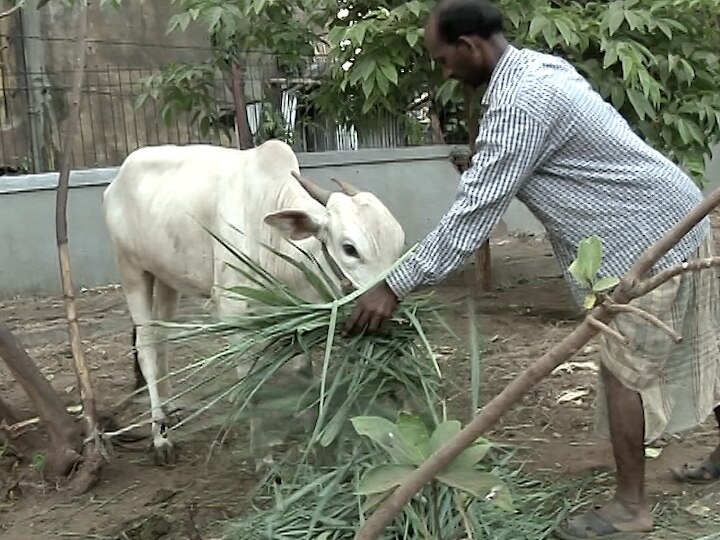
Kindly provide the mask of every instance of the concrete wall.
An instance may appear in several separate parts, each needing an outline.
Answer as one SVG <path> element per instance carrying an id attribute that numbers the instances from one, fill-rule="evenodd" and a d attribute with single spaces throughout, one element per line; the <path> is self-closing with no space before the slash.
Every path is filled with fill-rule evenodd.
<path id="1" fill-rule="evenodd" d="M 327 187 L 333 187 L 329 179 L 339 177 L 374 193 L 384 201 L 405 228 L 409 246 L 418 241 L 436 224 L 454 200 L 459 178 L 458 174 L 448 159 L 451 148 L 446 146 L 434 146 L 386 150 L 361 150 L 354 152 L 337 152 L 298 154 L 304 173 Z M 0 178 L 0 298 L 20 294 L 56 294 L 60 292 L 58 265 L 55 244 L 54 210 L 57 173 Z M 102 192 L 116 173 L 117 168 L 76 171 L 72 174 L 68 208 L 69 234 L 75 285 L 89 287 L 118 282 L 118 277 L 101 213 Z M 514 201 L 505 217 L 504 231 L 542 233 L 542 228 L 522 204 Z"/>
<path id="2" fill-rule="evenodd" d="M 453 202 L 460 176 L 447 158 L 453 148 L 445 145 L 384 150 L 367 149 L 354 152 L 331 152 L 298 154 L 304 173 L 326 187 L 335 187 L 329 179 L 339 177 L 374 193 L 383 200 L 405 229 L 409 245 L 419 241 L 439 220 Z M 0 178 L 0 298 L 20 294 L 56 294 L 60 292 L 59 276 L 55 240 L 54 210 L 57 173 Z M 77 286 L 89 287 L 118 282 L 118 278 L 101 213 L 102 192 L 116 173 L 117 168 L 75 171 L 71 176 L 71 188 L 68 205 L 69 234 L 75 282 Z M 523 204 L 515 199 L 509 208 L 496 234 L 530 234 L 542 236 L 544 229 Z M 720 146 L 708 168 L 710 182 L 705 192 L 720 187 Z"/>

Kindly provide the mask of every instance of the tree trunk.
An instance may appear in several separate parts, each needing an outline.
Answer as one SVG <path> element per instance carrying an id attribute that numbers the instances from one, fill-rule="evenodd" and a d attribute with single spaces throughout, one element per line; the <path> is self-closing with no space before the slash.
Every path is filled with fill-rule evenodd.
<path id="1" fill-rule="evenodd" d="M 475 254 L 475 286 L 481 291 L 486 292 L 490 290 L 492 285 L 490 243 L 488 238 L 483 245 Z M 476 150 L 475 145 L 479 130 L 479 111 L 474 102 L 475 89 L 467 85 L 464 87 L 464 100 L 469 141 L 468 142 L 471 157 L 475 154 Z"/>
<path id="2" fill-rule="evenodd" d="M 56 233 L 60 271 L 67 318 L 70 343 L 73 356 L 73 364 L 78 383 L 83 411 L 85 435 L 92 440 L 85 446 L 83 455 L 84 461 L 83 468 L 73 481 L 72 489 L 77 493 L 85 493 L 98 479 L 100 470 L 104 461 L 99 434 L 95 398 L 90 373 L 85 359 L 78 319 L 72 277 L 72 270 L 68 244 L 67 223 L 67 203 L 70 171 L 72 158 L 72 150 L 79 121 L 79 112 L 86 51 L 87 17 L 87 0 L 81 0 L 75 4 L 77 16 L 77 37 L 74 72 L 71 90 L 67 127 L 63 143 L 56 200 Z"/>
<path id="3" fill-rule="evenodd" d="M 46 427 L 50 436 L 52 447 L 50 462 L 52 472 L 59 475 L 66 475 L 80 458 L 79 451 L 82 445 L 81 428 L 68 413 L 56 392 L 40 372 L 21 344 L 5 324 L 0 323 L 0 356 L 5 362 L 17 381 L 28 395 L 36 412 Z"/>
<path id="4" fill-rule="evenodd" d="M 236 120 L 236 130 L 238 147 L 242 150 L 254 147 L 252 136 L 247 117 L 247 105 L 244 92 L 245 87 L 243 71 L 243 67 L 237 63 L 232 63 L 232 85 L 234 105 Z"/>
<path id="5" fill-rule="evenodd" d="M 431 132 L 431 144 L 445 144 L 445 138 L 442 129 L 442 127 L 439 116 L 435 108 L 435 104 L 431 102 L 429 112 Z"/>

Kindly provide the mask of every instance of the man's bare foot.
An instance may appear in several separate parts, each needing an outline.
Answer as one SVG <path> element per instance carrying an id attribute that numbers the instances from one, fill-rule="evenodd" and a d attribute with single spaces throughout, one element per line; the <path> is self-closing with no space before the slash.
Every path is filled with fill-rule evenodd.
<path id="1" fill-rule="evenodd" d="M 615 498 L 603 507 L 598 507 L 572 519 L 565 525 L 555 531 L 555 536 L 564 540 L 596 539 L 625 539 L 644 538 L 653 528 L 653 519 L 646 505 L 630 503 Z"/>

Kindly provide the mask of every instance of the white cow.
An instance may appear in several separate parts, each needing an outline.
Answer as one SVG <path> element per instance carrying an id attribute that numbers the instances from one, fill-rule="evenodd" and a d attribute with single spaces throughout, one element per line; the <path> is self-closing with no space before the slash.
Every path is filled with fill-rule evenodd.
<path id="1" fill-rule="evenodd" d="M 153 320 L 172 320 L 181 291 L 212 298 L 219 318 L 246 310 L 244 303 L 220 293 L 223 288 L 247 284 L 239 273 L 224 264 L 236 260 L 202 228 L 201 224 L 231 243 L 309 301 L 318 301 L 302 272 L 260 246 L 262 242 L 295 258 L 300 254 L 285 239 L 289 239 L 313 255 L 339 286 L 342 277 L 357 287 L 373 279 L 398 259 L 404 247 L 404 231 L 388 209 L 373 195 L 340 183 L 343 192 L 328 192 L 299 176 L 299 164 L 293 150 L 283 142 L 272 140 L 247 151 L 204 145 L 146 147 L 130 153 L 104 194 L 103 204 L 106 223 L 117 258 L 122 284 L 137 337 L 136 346 L 140 368 L 147 383 L 151 406 L 153 447 L 159 464 L 174 461 L 173 447 L 165 431 L 167 416 L 162 404 L 172 394 L 167 378 L 167 347 L 161 342 L 156 346 L 153 329 L 146 324 Z"/>

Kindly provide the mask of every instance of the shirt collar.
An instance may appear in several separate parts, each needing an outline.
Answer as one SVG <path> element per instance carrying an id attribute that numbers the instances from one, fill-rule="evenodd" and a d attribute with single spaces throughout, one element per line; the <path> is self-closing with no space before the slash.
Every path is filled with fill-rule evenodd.
<path id="1" fill-rule="evenodd" d="M 502 91 L 507 83 L 510 76 L 514 71 L 514 67 L 518 60 L 521 53 L 519 49 L 509 43 L 507 47 L 501 56 L 493 71 L 486 91 L 483 96 L 481 101 L 483 105 L 488 105 L 491 97 L 495 93 Z"/>

